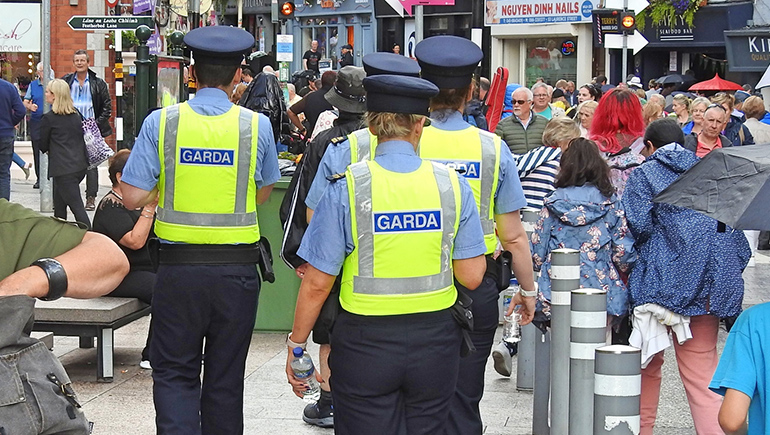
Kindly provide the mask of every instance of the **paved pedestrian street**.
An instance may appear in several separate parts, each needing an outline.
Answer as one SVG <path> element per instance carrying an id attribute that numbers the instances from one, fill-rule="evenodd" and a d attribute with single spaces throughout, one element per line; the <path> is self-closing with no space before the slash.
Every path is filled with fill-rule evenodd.
<path id="1" fill-rule="evenodd" d="M 96 349 L 79 349 L 77 337 L 55 337 L 54 351 L 68 371 L 87 417 L 94 422 L 94 435 L 150 435 L 155 434 L 151 371 L 139 369 L 141 350 L 145 343 L 149 321 L 146 317 L 115 331 L 115 375 L 113 383 L 96 383 Z M 304 423 L 301 418 L 304 402 L 292 394 L 284 370 L 286 354 L 285 333 L 254 333 L 246 366 L 245 391 L 245 434 L 332 434 L 332 430 L 312 427 Z M 515 377 L 510 379 L 499 376 L 494 370 L 490 358 L 486 371 L 486 389 L 480 406 L 487 435 L 515 435 L 531 433 L 532 405 L 532 394 L 515 390 Z M 673 350 L 666 351 L 659 411 L 655 434 L 668 435 L 695 435 L 685 394 L 676 368 Z M 746 282 L 745 306 L 770 301 L 770 256 L 770 251 L 759 251 L 755 267 L 748 268 L 744 274 Z M 39 190 L 32 190 L 33 178 L 25 182 L 20 170 L 14 167 L 12 171 L 12 188 L 11 199 L 33 209 L 39 209 Z M 100 168 L 102 182 L 98 198 L 104 195 L 110 187 L 105 184 L 106 168 Z M 720 334 L 720 352 L 727 334 L 723 330 Z M 316 360 L 318 347 L 311 344 L 310 350 Z"/>

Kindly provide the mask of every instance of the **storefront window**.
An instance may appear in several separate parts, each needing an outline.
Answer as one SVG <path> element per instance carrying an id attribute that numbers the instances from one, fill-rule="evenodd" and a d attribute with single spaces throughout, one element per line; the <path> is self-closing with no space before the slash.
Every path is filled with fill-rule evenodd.
<path id="1" fill-rule="evenodd" d="M 531 86 L 541 77 L 548 83 L 552 85 L 560 79 L 576 81 L 577 63 L 577 39 L 573 37 L 552 37 L 527 40 L 526 79 L 526 85 Z"/>

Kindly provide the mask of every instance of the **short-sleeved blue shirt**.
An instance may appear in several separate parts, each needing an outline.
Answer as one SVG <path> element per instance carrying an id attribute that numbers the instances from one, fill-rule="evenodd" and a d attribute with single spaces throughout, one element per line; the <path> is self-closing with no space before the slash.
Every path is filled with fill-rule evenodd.
<path id="1" fill-rule="evenodd" d="M 350 205 L 346 180 L 343 178 L 331 184 L 323 193 L 298 251 L 298 255 L 320 271 L 332 275 L 338 275 L 346 256 L 352 252 L 354 247 L 350 213 Z M 483 234 L 472 190 L 463 177 L 459 177 L 461 192 L 461 206 L 459 227 L 455 239 L 452 258 L 457 260 L 471 258 L 485 254 L 486 250 Z M 423 162 L 416 154 L 412 145 L 403 141 L 388 141 L 377 145 L 374 160 L 386 170 L 401 173 L 414 172 Z"/>
<path id="2" fill-rule="evenodd" d="M 500 151 L 500 170 L 498 176 L 498 185 L 495 194 L 495 214 L 505 214 L 526 207 L 527 203 L 518 175 L 518 171 L 512 155 L 506 143 L 501 140 Z M 334 174 L 343 173 L 350 163 L 350 145 L 348 140 L 329 146 L 321 161 L 317 172 L 305 201 L 307 207 L 314 210 L 324 190 L 329 183 L 328 178 Z M 468 128 L 469 124 L 462 119 L 462 114 L 458 111 L 454 111 L 442 120 L 431 118 L 432 126 L 441 130 L 450 131 L 456 131 Z"/>
<path id="3" fill-rule="evenodd" d="M 150 191 L 157 185 L 160 174 L 160 165 L 158 147 L 159 130 L 161 110 L 156 110 L 148 115 L 144 121 L 131 153 L 122 174 L 122 181 L 137 188 Z M 272 127 L 268 118 L 259 114 L 257 169 L 254 178 L 258 188 L 274 184 L 280 177 L 280 171 L 278 165 L 276 147 L 273 136 Z M 222 115 L 231 109 L 233 105 L 229 100 L 225 92 L 216 88 L 203 88 L 198 91 L 193 99 L 188 102 L 189 106 L 199 115 L 212 116 Z"/>
<path id="4" fill-rule="evenodd" d="M 39 78 L 35 80 L 33 80 L 28 87 L 24 99 L 29 100 L 34 104 L 38 105 L 38 109 L 31 113 L 31 119 L 35 121 L 40 121 L 43 115 L 44 101 L 43 102 L 44 94 L 44 90 Z"/>
<path id="5" fill-rule="evenodd" d="M 762 435 L 770 433 L 770 407 L 768 403 L 768 393 L 767 389 L 770 384 L 770 373 L 767 356 L 770 352 L 770 322 L 766 319 L 770 318 L 770 303 L 765 303 L 749 308 L 738 317 L 729 334 L 717 368 L 709 387 L 713 391 L 721 395 L 725 394 L 728 388 L 742 392 L 752 399 L 748 414 L 748 435 Z"/>

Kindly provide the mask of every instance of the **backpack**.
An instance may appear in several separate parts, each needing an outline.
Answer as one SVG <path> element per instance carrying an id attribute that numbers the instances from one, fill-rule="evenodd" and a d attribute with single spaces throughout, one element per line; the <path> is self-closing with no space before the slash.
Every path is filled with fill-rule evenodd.
<path id="1" fill-rule="evenodd" d="M 57 357 L 41 341 L 29 337 L 34 321 L 34 299 L 20 295 L 0 298 L 0 387 L 0 435 L 40 435 L 49 434 L 72 435 L 86 435 L 90 433 L 90 425 L 81 410 L 67 374 Z"/>

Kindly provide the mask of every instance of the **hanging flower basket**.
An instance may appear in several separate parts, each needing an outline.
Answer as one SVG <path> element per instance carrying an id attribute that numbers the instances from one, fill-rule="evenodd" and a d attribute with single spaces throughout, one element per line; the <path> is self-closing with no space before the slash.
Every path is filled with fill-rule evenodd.
<path id="1" fill-rule="evenodd" d="M 668 26 L 673 29 L 680 16 L 689 28 L 693 28 L 694 17 L 699 8 L 706 5 L 707 0 L 655 0 L 650 3 L 650 6 L 636 16 L 637 27 L 643 31 L 649 21 L 653 26 L 658 27 Z"/>

